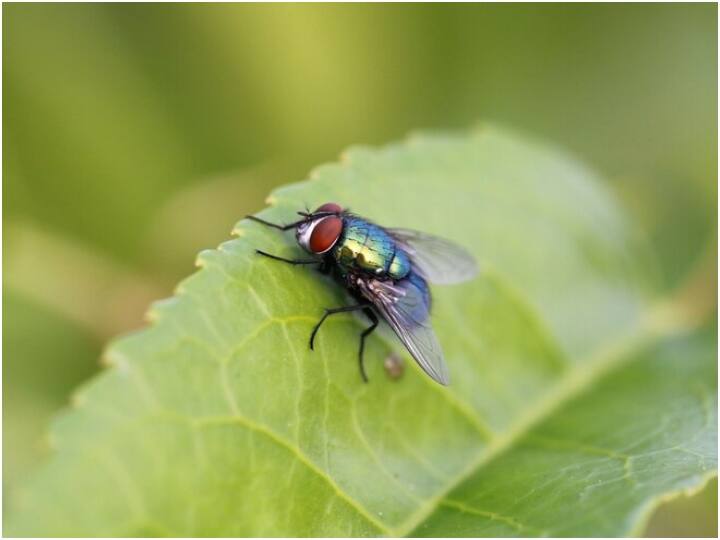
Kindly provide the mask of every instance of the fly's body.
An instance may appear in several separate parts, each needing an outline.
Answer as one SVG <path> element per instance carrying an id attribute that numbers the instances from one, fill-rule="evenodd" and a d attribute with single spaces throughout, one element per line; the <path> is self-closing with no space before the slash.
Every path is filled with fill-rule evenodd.
<path id="1" fill-rule="evenodd" d="M 357 301 L 354 305 L 328 309 L 312 331 L 310 338 L 310 348 L 314 349 L 314 337 L 327 316 L 343 312 L 362 311 L 372 323 L 361 335 L 359 356 L 361 376 L 367 381 L 363 360 L 365 338 L 377 327 L 380 317 L 387 322 L 422 369 L 436 381 L 445 385 L 450 382 L 442 351 L 431 326 L 429 315 L 431 299 L 428 281 L 445 284 L 461 282 L 472 278 L 478 271 L 473 257 L 462 248 L 446 240 L 412 230 L 385 228 L 344 210 L 336 203 L 326 203 L 312 213 L 298 212 L 304 218 L 288 225 L 277 225 L 252 216 L 248 218 L 267 226 L 283 230 L 295 229 L 298 244 L 316 257 L 312 259 L 288 259 L 256 250 L 261 255 L 295 265 L 317 265 L 320 271 L 333 274 Z"/>

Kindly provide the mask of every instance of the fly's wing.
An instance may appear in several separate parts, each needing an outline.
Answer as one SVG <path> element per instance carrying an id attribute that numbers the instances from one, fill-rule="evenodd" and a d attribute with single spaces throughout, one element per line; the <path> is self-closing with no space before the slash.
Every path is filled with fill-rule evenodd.
<path id="1" fill-rule="evenodd" d="M 436 381 L 443 385 L 449 385 L 449 376 L 440 345 L 432 328 L 429 317 L 429 295 L 426 284 L 419 277 L 413 275 L 397 282 L 373 280 L 361 281 L 359 286 L 365 297 L 372 302 L 423 370 Z"/>
<path id="2" fill-rule="evenodd" d="M 462 247 L 450 241 L 417 231 L 406 229 L 387 229 L 398 243 L 409 255 L 417 272 L 428 281 L 439 284 L 451 284 L 470 280 L 478 274 L 478 266 L 473 256 Z"/>

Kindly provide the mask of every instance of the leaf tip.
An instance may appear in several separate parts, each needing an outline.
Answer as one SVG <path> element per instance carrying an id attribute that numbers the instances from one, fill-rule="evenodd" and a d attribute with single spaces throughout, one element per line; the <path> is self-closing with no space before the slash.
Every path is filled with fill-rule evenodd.
<path id="1" fill-rule="evenodd" d="M 106 350 L 101 353 L 99 360 L 99 363 L 102 367 L 107 368 L 113 367 L 115 365 L 112 357 L 108 350 Z"/>
<path id="2" fill-rule="evenodd" d="M 212 257 L 216 250 L 208 249 L 204 249 L 198 253 L 195 259 L 195 266 L 199 268 L 204 268 L 208 266 Z"/>
<path id="3" fill-rule="evenodd" d="M 87 401 L 86 397 L 80 392 L 75 392 L 70 395 L 70 406 L 73 408 L 78 409 L 82 407 Z"/>
<path id="4" fill-rule="evenodd" d="M 157 311 L 154 307 L 154 305 L 153 304 L 145 313 L 143 317 L 144 322 L 148 324 L 153 324 L 159 319 L 159 315 Z"/>
<path id="5" fill-rule="evenodd" d="M 106 366 L 117 369 L 120 372 L 127 372 L 129 366 L 126 357 L 120 353 L 113 347 L 111 346 L 102 354 L 101 359 L 101 363 Z"/>

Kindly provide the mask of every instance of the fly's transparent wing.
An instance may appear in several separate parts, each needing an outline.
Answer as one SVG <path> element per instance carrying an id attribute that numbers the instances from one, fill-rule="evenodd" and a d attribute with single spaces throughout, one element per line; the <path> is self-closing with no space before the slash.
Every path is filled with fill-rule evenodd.
<path id="1" fill-rule="evenodd" d="M 431 282 L 439 284 L 449 284 L 470 280 L 478 274 L 478 266 L 473 256 L 462 247 L 450 241 L 431 235 L 417 231 L 406 229 L 388 229 L 388 231 L 408 254 L 412 260 L 417 272 L 426 279 Z"/>
<path id="2" fill-rule="evenodd" d="M 440 345 L 432 328 L 429 316 L 429 294 L 426 283 L 421 278 L 412 274 L 408 277 L 397 282 L 373 280 L 361 281 L 359 286 L 365 297 L 372 302 L 423 370 L 436 381 L 443 385 L 449 384 L 449 376 Z"/>

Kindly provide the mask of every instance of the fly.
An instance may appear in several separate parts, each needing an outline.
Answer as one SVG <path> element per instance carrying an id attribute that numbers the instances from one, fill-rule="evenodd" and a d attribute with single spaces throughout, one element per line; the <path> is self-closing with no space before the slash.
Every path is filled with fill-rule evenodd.
<path id="1" fill-rule="evenodd" d="M 447 240 L 413 230 L 381 227 L 360 216 L 351 213 L 335 203 L 325 203 L 313 212 L 297 212 L 303 218 L 287 225 L 275 224 L 253 216 L 246 216 L 251 220 L 282 231 L 294 229 L 298 244 L 314 257 L 307 259 L 288 259 L 256 249 L 259 255 L 294 265 L 317 265 L 320 271 L 333 276 L 355 300 L 355 304 L 327 309 L 311 332 L 309 346 L 313 349 L 316 335 L 321 325 L 329 316 L 339 313 L 362 311 L 372 324 L 360 334 L 359 367 L 363 381 L 368 381 L 364 366 L 364 341 L 377 327 L 381 318 L 387 322 L 422 369 L 433 379 L 443 385 L 449 384 L 449 375 L 440 345 L 432 328 L 430 317 L 431 297 L 428 282 L 439 284 L 459 283 L 473 278 L 478 272 L 477 262 L 465 249 Z"/>

